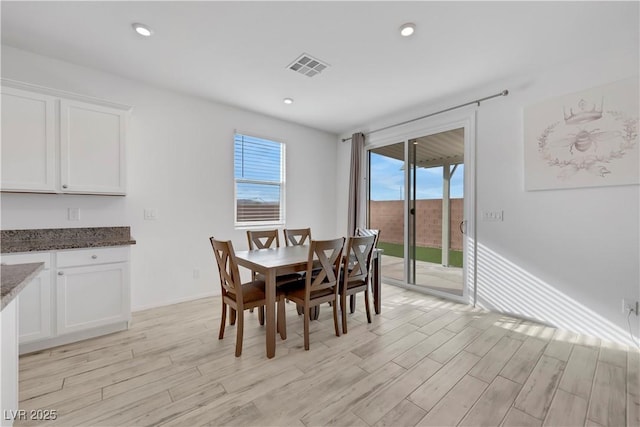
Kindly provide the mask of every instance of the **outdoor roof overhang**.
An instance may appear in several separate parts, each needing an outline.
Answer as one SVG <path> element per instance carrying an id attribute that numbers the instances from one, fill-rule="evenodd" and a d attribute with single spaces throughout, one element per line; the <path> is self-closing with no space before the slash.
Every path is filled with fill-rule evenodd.
<path id="1" fill-rule="evenodd" d="M 442 166 L 446 164 L 452 165 L 459 164 L 464 162 L 464 129 L 460 128 L 427 136 L 417 138 L 410 140 L 416 146 L 416 166 L 426 168 Z M 404 161 L 404 144 L 392 144 L 382 147 L 376 148 L 374 152 L 380 155 L 393 158 Z"/>

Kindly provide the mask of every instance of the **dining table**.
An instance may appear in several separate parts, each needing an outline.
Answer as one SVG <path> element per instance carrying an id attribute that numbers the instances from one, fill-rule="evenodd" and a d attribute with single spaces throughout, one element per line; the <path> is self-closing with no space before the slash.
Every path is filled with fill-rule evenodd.
<path id="1" fill-rule="evenodd" d="M 265 278 L 265 294 L 266 298 L 265 315 L 266 339 L 266 356 L 271 359 L 275 356 L 276 336 L 276 277 L 282 275 L 303 271 L 306 269 L 309 253 L 309 245 L 298 245 L 273 248 L 241 251 L 236 251 L 236 260 L 238 265 L 262 274 Z M 374 303 L 375 314 L 380 314 L 381 260 L 381 250 L 376 249 L 372 269 L 372 287 Z"/>

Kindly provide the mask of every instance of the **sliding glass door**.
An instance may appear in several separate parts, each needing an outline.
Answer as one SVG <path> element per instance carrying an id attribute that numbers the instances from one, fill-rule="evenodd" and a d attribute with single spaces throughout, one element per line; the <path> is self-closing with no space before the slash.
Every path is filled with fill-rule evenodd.
<path id="1" fill-rule="evenodd" d="M 383 277 L 390 283 L 419 287 L 443 295 L 448 295 L 455 298 L 463 296 L 465 279 L 464 265 L 465 241 L 467 236 L 463 236 L 465 212 L 465 128 L 457 128 L 414 138 L 369 149 L 369 189 L 368 212 L 369 227 L 381 230 L 379 247 L 383 249 Z"/>
<path id="2" fill-rule="evenodd" d="M 456 129 L 408 140 L 409 201 L 408 224 L 408 283 L 435 291 L 459 296 L 463 296 L 463 236 L 461 230 L 464 211 L 464 129 Z"/>

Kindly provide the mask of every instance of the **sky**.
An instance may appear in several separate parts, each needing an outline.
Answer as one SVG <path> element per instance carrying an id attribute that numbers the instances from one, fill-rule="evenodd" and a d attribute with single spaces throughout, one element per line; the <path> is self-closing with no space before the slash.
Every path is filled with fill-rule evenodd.
<path id="1" fill-rule="evenodd" d="M 404 200 L 404 175 L 403 162 L 393 158 L 387 157 L 371 152 L 371 170 L 370 174 L 371 186 L 371 193 L 370 198 L 377 201 L 386 200 Z M 442 199 L 442 167 L 436 167 L 434 168 L 419 168 L 417 174 L 417 199 Z M 463 198 L 463 190 L 464 165 L 460 164 L 457 168 L 451 180 L 451 185 L 450 198 Z"/>

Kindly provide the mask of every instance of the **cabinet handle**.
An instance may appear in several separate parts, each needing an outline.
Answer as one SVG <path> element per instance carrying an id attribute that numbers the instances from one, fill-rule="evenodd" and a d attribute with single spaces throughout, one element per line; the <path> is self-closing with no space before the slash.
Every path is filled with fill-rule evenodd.
<path id="1" fill-rule="evenodd" d="M 92 255 L 91 258 L 93 259 L 97 259 L 98 258 L 97 255 Z"/>
<path id="2" fill-rule="evenodd" d="M 63 190 L 64 189 L 68 188 L 68 185 L 64 184 L 62 186 Z"/>
<path id="3" fill-rule="evenodd" d="M 64 274 L 65 273 L 61 271 L 59 272 L 58 273 L 59 276 L 63 276 Z"/>

